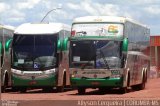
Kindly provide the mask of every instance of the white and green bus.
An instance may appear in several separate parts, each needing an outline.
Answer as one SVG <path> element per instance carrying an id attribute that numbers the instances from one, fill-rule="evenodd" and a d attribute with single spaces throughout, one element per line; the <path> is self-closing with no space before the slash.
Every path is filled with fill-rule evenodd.
<path id="1" fill-rule="evenodd" d="M 71 36 L 69 39 L 70 43 L 69 56 L 69 67 L 71 75 L 71 85 L 77 87 L 79 94 L 84 94 L 87 87 L 88 88 L 98 88 L 103 91 L 104 90 L 114 88 L 120 88 L 121 92 L 126 93 L 129 86 L 135 89 L 144 89 L 147 78 L 150 65 L 149 54 L 149 39 L 150 33 L 149 28 L 131 19 L 123 17 L 109 16 L 87 16 L 85 17 L 80 17 L 75 19 L 72 24 L 71 32 Z"/>
<path id="2" fill-rule="evenodd" d="M 68 54 L 67 46 L 68 46 L 66 42 L 68 38 L 70 35 L 70 26 L 65 24 L 59 23 L 26 23 L 21 25 L 16 29 L 14 33 L 12 45 L 11 70 L 11 81 L 12 81 L 11 85 L 13 89 L 17 89 L 22 92 L 26 92 L 27 88 L 42 88 L 45 90 L 50 90 L 54 88 L 52 87 L 57 87 L 58 91 L 63 91 L 63 87 L 66 85 L 70 85 L 69 78 L 69 74 L 67 66 L 67 62 L 64 64 L 67 58 Z"/>
<path id="3" fill-rule="evenodd" d="M 9 82 L 10 76 L 9 78 L 10 72 L 9 73 L 10 67 L 10 52 L 9 48 L 12 46 L 10 45 L 12 40 L 14 29 L 14 27 L 7 26 L 3 25 L 0 25 L 0 69 L 1 73 L 0 71 L 1 75 L 0 74 L 1 78 L 1 89 L 2 87 L 1 91 L 4 92 L 5 92 L 5 88 L 8 87 L 10 80 Z"/>

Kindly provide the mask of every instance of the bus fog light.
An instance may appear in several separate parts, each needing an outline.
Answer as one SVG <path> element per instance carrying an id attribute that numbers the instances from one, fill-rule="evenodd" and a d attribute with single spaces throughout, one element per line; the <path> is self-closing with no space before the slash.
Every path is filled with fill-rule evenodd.
<path id="1" fill-rule="evenodd" d="M 71 75 L 72 78 L 76 77 L 74 76 L 76 75 Z"/>

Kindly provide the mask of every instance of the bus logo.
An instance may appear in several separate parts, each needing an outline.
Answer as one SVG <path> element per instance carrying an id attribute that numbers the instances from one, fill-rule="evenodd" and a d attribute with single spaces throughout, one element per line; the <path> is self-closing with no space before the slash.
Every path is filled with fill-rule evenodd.
<path id="1" fill-rule="evenodd" d="M 118 33 L 118 26 L 110 25 L 108 28 L 108 32 L 111 33 Z"/>

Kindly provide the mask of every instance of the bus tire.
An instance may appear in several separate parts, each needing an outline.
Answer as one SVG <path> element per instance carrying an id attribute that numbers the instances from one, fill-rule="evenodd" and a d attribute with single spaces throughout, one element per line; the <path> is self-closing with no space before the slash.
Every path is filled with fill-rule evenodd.
<path id="1" fill-rule="evenodd" d="M 12 91 L 15 92 L 20 90 L 16 87 L 12 87 Z"/>
<path id="2" fill-rule="evenodd" d="M 143 73 L 142 83 L 137 85 L 133 85 L 132 88 L 134 90 L 141 90 L 145 89 L 146 78 L 146 74 Z"/>
<path id="3" fill-rule="evenodd" d="M 3 86 L 1 86 L 1 92 L 4 93 L 5 93 L 5 87 Z"/>
<path id="4" fill-rule="evenodd" d="M 85 94 L 85 90 L 87 90 L 83 87 L 78 87 L 78 94 L 81 95 Z"/>
<path id="5" fill-rule="evenodd" d="M 146 74 L 143 73 L 143 76 L 142 83 L 138 85 L 139 90 L 141 90 L 145 89 L 145 84 L 146 86 L 145 82 L 146 84 Z"/>
<path id="6" fill-rule="evenodd" d="M 58 86 L 57 88 L 57 92 L 64 92 L 64 86 Z"/>
<path id="7" fill-rule="evenodd" d="M 128 72 L 127 82 L 127 86 L 125 87 L 121 87 L 120 89 L 120 93 L 123 94 L 128 93 L 128 87 L 130 87 L 130 72 Z"/>
<path id="8" fill-rule="evenodd" d="M 107 90 L 105 88 L 101 87 L 97 89 L 101 92 L 105 92 Z"/>
<path id="9" fill-rule="evenodd" d="M 28 88 L 20 88 L 20 93 L 26 93 L 27 89 Z"/>
<path id="10" fill-rule="evenodd" d="M 133 84 L 132 89 L 136 91 L 139 90 L 138 85 L 134 85 Z"/>
<path id="11" fill-rule="evenodd" d="M 43 92 L 52 92 L 53 90 L 53 88 L 51 87 L 44 87 L 43 90 Z"/>
<path id="12" fill-rule="evenodd" d="M 128 91 L 127 87 L 123 87 L 121 88 L 120 89 L 120 94 L 124 94 L 128 92 Z"/>
<path id="13" fill-rule="evenodd" d="M 111 88 L 105 87 L 101 87 L 97 89 L 102 93 L 106 93 L 104 92 L 111 90 Z"/>

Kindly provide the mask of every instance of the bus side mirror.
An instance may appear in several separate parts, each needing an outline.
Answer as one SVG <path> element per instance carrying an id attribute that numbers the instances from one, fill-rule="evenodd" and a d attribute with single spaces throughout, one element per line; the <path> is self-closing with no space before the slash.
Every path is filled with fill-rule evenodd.
<path id="1" fill-rule="evenodd" d="M 68 38 L 65 38 L 63 41 L 62 47 L 62 51 L 67 51 L 68 49 Z"/>
<path id="2" fill-rule="evenodd" d="M 61 40 L 58 40 L 57 45 L 57 53 L 60 53 L 61 51 Z"/>
<path id="3" fill-rule="evenodd" d="M 124 37 L 122 47 L 122 51 L 127 52 L 128 50 L 128 40 L 129 39 L 125 38 Z"/>
<path id="4" fill-rule="evenodd" d="M 11 41 L 12 43 L 12 39 L 11 39 L 7 41 L 5 45 L 5 51 L 8 52 L 9 52 Z"/>

